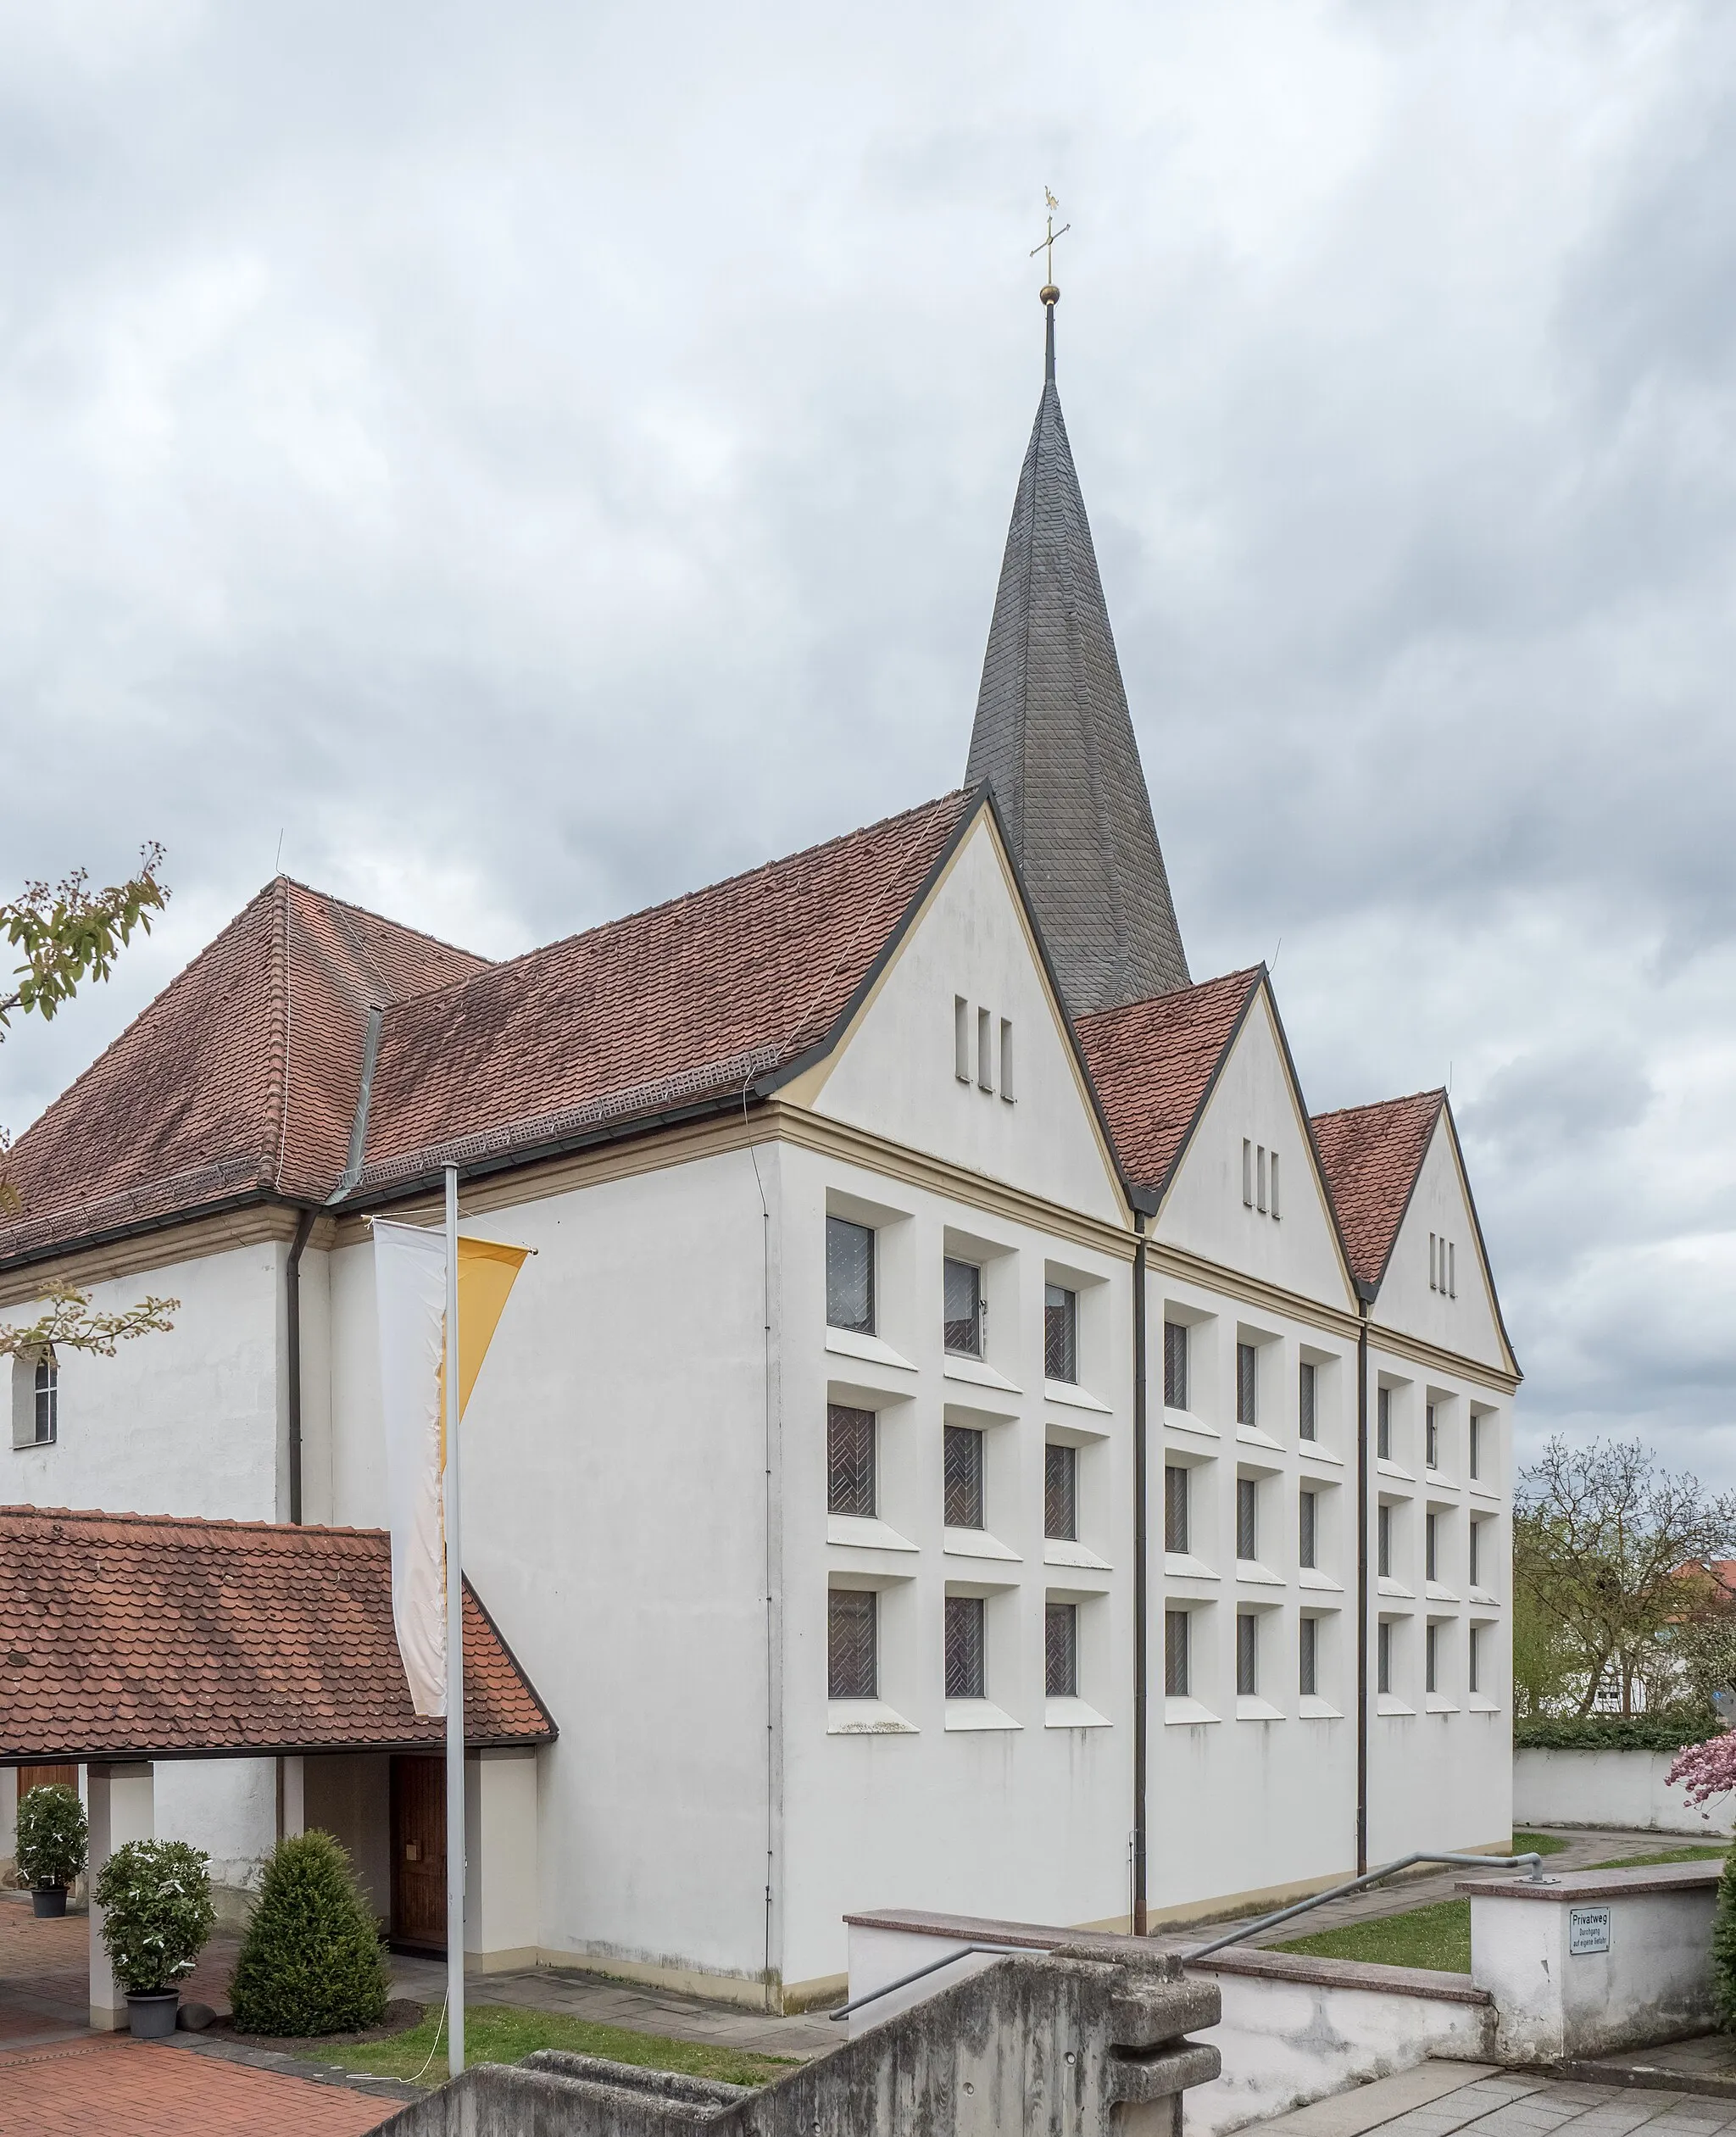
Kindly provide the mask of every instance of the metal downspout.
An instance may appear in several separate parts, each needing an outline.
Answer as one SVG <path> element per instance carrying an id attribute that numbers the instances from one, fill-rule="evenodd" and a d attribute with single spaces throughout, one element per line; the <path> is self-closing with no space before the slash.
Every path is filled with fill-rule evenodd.
<path id="1" fill-rule="evenodd" d="M 305 1208 L 298 1213 L 296 1230 L 286 1266 L 287 1356 L 286 1361 L 289 1521 L 293 1526 L 303 1523 L 303 1473 L 300 1262 L 318 1213 Z"/>
<path id="2" fill-rule="evenodd" d="M 1368 1357 L 1367 1326 L 1368 1301 L 1359 1298 L 1357 1442 L 1358 1553 L 1357 1557 L 1357 1761 L 1355 1849 L 1357 1876 L 1366 1875 L 1368 1866 L 1369 1648 L 1370 1631 L 1369 1533 Z"/>
<path id="3" fill-rule="evenodd" d="M 1133 1267 L 1134 1439 L 1134 1678 L 1132 1933 L 1139 1937 L 1148 1934 L 1147 1823 L 1149 1687 L 1148 1572 L 1148 1482 L 1146 1241 L 1143 1214 L 1135 1211 L 1134 1221 L 1138 1234 Z"/>

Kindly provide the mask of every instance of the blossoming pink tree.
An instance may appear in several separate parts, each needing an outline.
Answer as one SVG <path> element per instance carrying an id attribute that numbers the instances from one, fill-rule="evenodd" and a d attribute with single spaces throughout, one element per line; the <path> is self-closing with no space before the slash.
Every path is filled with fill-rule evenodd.
<path id="1" fill-rule="evenodd" d="M 1715 1735 L 1710 1740 L 1685 1747 L 1678 1752 L 1666 1778 L 1670 1784 L 1682 1784 L 1689 1802 L 1697 1806 L 1714 1795 L 1736 1789 L 1736 1731 Z"/>

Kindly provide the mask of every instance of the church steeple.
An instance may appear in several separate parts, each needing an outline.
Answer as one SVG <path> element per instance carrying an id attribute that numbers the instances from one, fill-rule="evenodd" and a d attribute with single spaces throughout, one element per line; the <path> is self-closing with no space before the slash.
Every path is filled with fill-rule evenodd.
<path id="1" fill-rule="evenodd" d="M 1071 1013 L 1082 1015 L 1188 986 L 1189 977 L 1054 381 L 1054 314 L 1060 291 L 1050 283 L 1041 292 L 1046 316 L 1045 381 L 1017 490 L 985 659 L 965 777 L 991 783 Z"/>

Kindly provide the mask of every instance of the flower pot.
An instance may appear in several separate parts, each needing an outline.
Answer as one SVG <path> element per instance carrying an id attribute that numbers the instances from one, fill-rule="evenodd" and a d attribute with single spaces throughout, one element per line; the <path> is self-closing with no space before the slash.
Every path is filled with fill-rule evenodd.
<path id="1" fill-rule="evenodd" d="M 67 1888 L 64 1884 L 38 1884 L 32 1888 L 31 1895 L 34 1917 L 38 1919 L 63 1917 L 66 1913 Z"/>
<path id="2" fill-rule="evenodd" d="M 175 2033 L 180 1995 L 177 1990 L 158 1992 L 128 1992 L 126 1999 L 131 2034 L 137 2039 L 165 2039 Z"/>

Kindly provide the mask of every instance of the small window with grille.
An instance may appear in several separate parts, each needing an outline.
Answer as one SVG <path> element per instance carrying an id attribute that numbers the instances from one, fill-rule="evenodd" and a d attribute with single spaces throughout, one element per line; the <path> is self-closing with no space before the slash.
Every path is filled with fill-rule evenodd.
<path id="1" fill-rule="evenodd" d="M 1305 1441 L 1316 1441 L 1317 1435 L 1317 1368 L 1314 1362 L 1304 1360 L 1299 1367 L 1299 1438 Z"/>
<path id="2" fill-rule="evenodd" d="M 1236 1355 L 1236 1421 L 1238 1425 L 1254 1428 L 1257 1424 L 1257 1348 L 1252 1344 L 1238 1342 Z"/>
<path id="3" fill-rule="evenodd" d="M 1078 1695 L 1078 1660 L 1077 1605 L 1050 1602 L 1045 1607 L 1045 1694 L 1051 1698 L 1076 1698 Z"/>
<path id="4" fill-rule="evenodd" d="M 1381 1695 L 1390 1695 L 1392 1691 L 1392 1625 L 1390 1621 L 1382 1619 L 1377 1625 L 1377 1691 Z"/>
<path id="5" fill-rule="evenodd" d="M 945 1600 L 945 1691 L 948 1700 L 982 1700 L 985 1695 L 984 1600 L 981 1597 L 949 1595 Z"/>
<path id="6" fill-rule="evenodd" d="M 1236 1553 L 1238 1560 L 1250 1561 L 1257 1560 L 1257 1484 L 1253 1478 L 1238 1478 L 1237 1483 Z"/>
<path id="7" fill-rule="evenodd" d="M 980 1270 L 976 1265 L 949 1257 L 943 1266 L 944 1349 L 950 1353 L 978 1357 L 982 1355 L 982 1303 Z"/>
<path id="8" fill-rule="evenodd" d="M 1387 1578 L 1392 1576 L 1392 1510 L 1389 1505 L 1383 1503 L 1377 1509 L 1377 1567 L 1378 1578 Z"/>
<path id="9" fill-rule="evenodd" d="M 943 1430 L 943 1522 L 949 1528 L 982 1529 L 985 1527 L 984 1494 L 983 1433 L 980 1430 L 949 1425 Z"/>
<path id="10" fill-rule="evenodd" d="M 827 1414 L 828 1511 L 830 1514 L 871 1519 L 876 1515 L 876 1418 L 873 1411 L 838 1404 L 831 1404 Z"/>
<path id="11" fill-rule="evenodd" d="M 1184 1610 L 1167 1610 L 1165 1614 L 1165 1685 L 1166 1696 L 1182 1698 L 1190 1696 L 1190 1657 L 1189 1612 Z"/>
<path id="12" fill-rule="evenodd" d="M 1165 1470 L 1165 1548 L 1167 1552 L 1186 1554 L 1189 1550 L 1189 1473 L 1186 1466 L 1167 1465 Z"/>
<path id="13" fill-rule="evenodd" d="M 1299 1500 L 1299 1565 L 1304 1569 L 1315 1569 L 1316 1566 L 1317 1515 L 1317 1494 L 1314 1490 L 1305 1489 L 1300 1492 Z"/>
<path id="14" fill-rule="evenodd" d="M 1048 1379 L 1071 1384 L 1077 1382 L 1077 1295 L 1075 1291 L 1054 1283 L 1045 1286 L 1045 1375 Z"/>
<path id="15" fill-rule="evenodd" d="M 829 1215 L 826 1221 L 826 1294 L 828 1325 L 854 1333 L 872 1334 L 875 1327 L 874 1232 L 871 1227 Z"/>
<path id="16" fill-rule="evenodd" d="M 1238 1615 L 1236 1646 L 1237 1663 L 1237 1689 L 1238 1696 L 1254 1697 L 1257 1693 L 1257 1678 L 1259 1618 L 1250 1611 Z"/>
<path id="17" fill-rule="evenodd" d="M 1392 1429 L 1392 1388 L 1383 1384 L 1377 1390 L 1377 1455 L 1379 1460 L 1389 1461 L 1392 1458 L 1393 1435 Z"/>
<path id="18" fill-rule="evenodd" d="M 1045 1449 L 1044 1537 L 1056 1540 L 1077 1541 L 1077 1449 L 1069 1444 L 1049 1444 Z"/>
<path id="19" fill-rule="evenodd" d="M 51 1350 L 36 1354 L 16 1355 L 11 1362 L 13 1444 L 16 1450 L 54 1444 L 58 1439 L 58 1364 Z"/>
<path id="20" fill-rule="evenodd" d="M 1186 1411 L 1188 1406 L 1188 1327 L 1185 1324 L 1166 1321 L 1164 1333 L 1165 1404 L 1168 1407 Z"/>
<path id="21" fill-rule="evenodd" d="M 1318 1618 L 1305 1616 L 1299 1621 L 1299 1691 L 1303 1697 L 1317 1696 Z"/>
<path id="22" fill-rule="evenodd" d="M 829 1696 L 834 1700 L 872 1700 L 877 1697 L 877 1595 L 874 1591 L 834 1589 L 828 1591 L 828 1640 Z"/>

